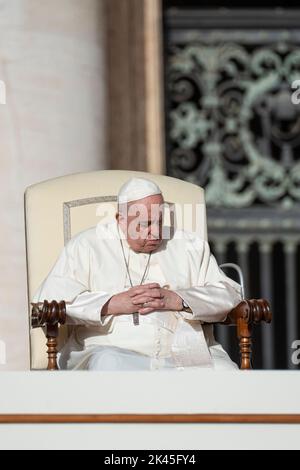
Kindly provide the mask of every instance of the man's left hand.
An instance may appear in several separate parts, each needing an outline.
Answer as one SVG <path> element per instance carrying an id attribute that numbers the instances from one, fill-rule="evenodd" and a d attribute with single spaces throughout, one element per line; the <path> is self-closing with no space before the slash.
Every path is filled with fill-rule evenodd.
<path id="1" fill-rule="evenodd" d="M 132 303 L 141 307 L 137 310 L 141 314 L 147 314 L 152 312 L 158 310 L 156 304 L 152 303 L 159 297 L 164 304 L 158 309 L 161 310 L 178 311 L 182 310 L 182 299 L 179 295 L 172 291 L 165 288 L 154 288 L 153 291 L 153 296 L 151 292 L 152 290 L 150 288 L 146 295 L 143 294 L 134 296 Z M 143 304 L 147 304 L 144 307 Z"/>

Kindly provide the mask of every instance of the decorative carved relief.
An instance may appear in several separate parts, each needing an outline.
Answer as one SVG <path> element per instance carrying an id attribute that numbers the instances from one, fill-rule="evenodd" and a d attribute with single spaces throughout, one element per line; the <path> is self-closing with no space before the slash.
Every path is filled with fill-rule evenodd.
<path id="1" fill-rule="evenodd" d="M 300 202 L 300 106 L 292 103 L 292 82 L 300 77 L 300 52 L 296 42 L 290 43 L 288 31 L 265 32 L 265 36 L 269 35 L 267 43 L 263 44 L 263 39 L 255 30 L 248 33 L 244 42 L 235 42 L 232 32 L 218 32 L 205 35 L 202 41 L 198 39 L 182 44 L 172 44 L 169 57 L 167 86 L 170 104 L 169 117 L 169 143 L 170 147 L 169 174 L 182 178 L 205 187 L 208 206 L 237 208 L 250 206 L 254 204 L 273 205 L 289 208 Z"/>

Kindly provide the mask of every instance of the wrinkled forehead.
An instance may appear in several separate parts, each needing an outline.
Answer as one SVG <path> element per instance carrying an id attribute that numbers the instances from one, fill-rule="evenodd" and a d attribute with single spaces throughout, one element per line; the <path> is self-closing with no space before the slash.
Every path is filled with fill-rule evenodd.
<path id="1" fill-rule="evenodd" d="M 151 196 L 142 200 L 141 200 L 119 205 L 119 211 L 122 212 L 122 215 L 126 215 L 128 217 L 137 217 L 141 220 L 151 220 L 155 219 L 162 218 L 165 208 L 165 204 L 162 195 L 157 195 L 155 196 Z"/>

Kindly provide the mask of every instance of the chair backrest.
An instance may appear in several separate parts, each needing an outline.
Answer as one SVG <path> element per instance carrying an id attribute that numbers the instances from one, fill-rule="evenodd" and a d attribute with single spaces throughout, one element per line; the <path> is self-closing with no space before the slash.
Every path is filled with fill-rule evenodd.
<path id="1" fill-rule="evenodd" d="M 116 209 L 116 198 L 120 187 L 128 179 L 133 176 L 145 177 L 154 181 L 160 186 L 166 202 L 175 204 L 176 224 L 178 228 L 183 227 L 192 230 L 196 229 L 202 238 L 207 239 L 206 209 L 203 189 L 191 183 L 167 176 L 134 171 L 104 170 L 70 175 L 46 181 L 32 186 L 27 189 L 25 195 L 25 212 L 28 288 L 29 309 L 30 313 L 30 303 L 36 290 L 49 273 L 61 251 L 69 239 L 81 231 L 94 226 L 106 219 L 100 219 L 100 214 L 105 214 L 105 208 L 111 208 L 112 203 Z M 45 337 L 41 329 L 35 329 L 30 332 L 31 358 L 31 369 L 44 369 L 47 365 Z M 178 217 L 178 214 L 185 204 L 189 204 L 196 210 L 197 226 L 194 226 L 195 217 L 190 217 L 190 221 L 182 217 Z"/>

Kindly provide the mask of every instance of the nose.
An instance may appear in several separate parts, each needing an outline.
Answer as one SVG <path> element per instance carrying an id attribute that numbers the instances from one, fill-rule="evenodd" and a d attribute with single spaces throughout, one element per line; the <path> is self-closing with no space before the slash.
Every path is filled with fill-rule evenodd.
<path id="1" fill-rule="evenodd" d="M 152 239 L 156 240 L 160 238 L 160 228 L 159 224 L 155 223 L 156 224 L 151 224 L 150 228 L 149 237 L 151 239 Z"/>

